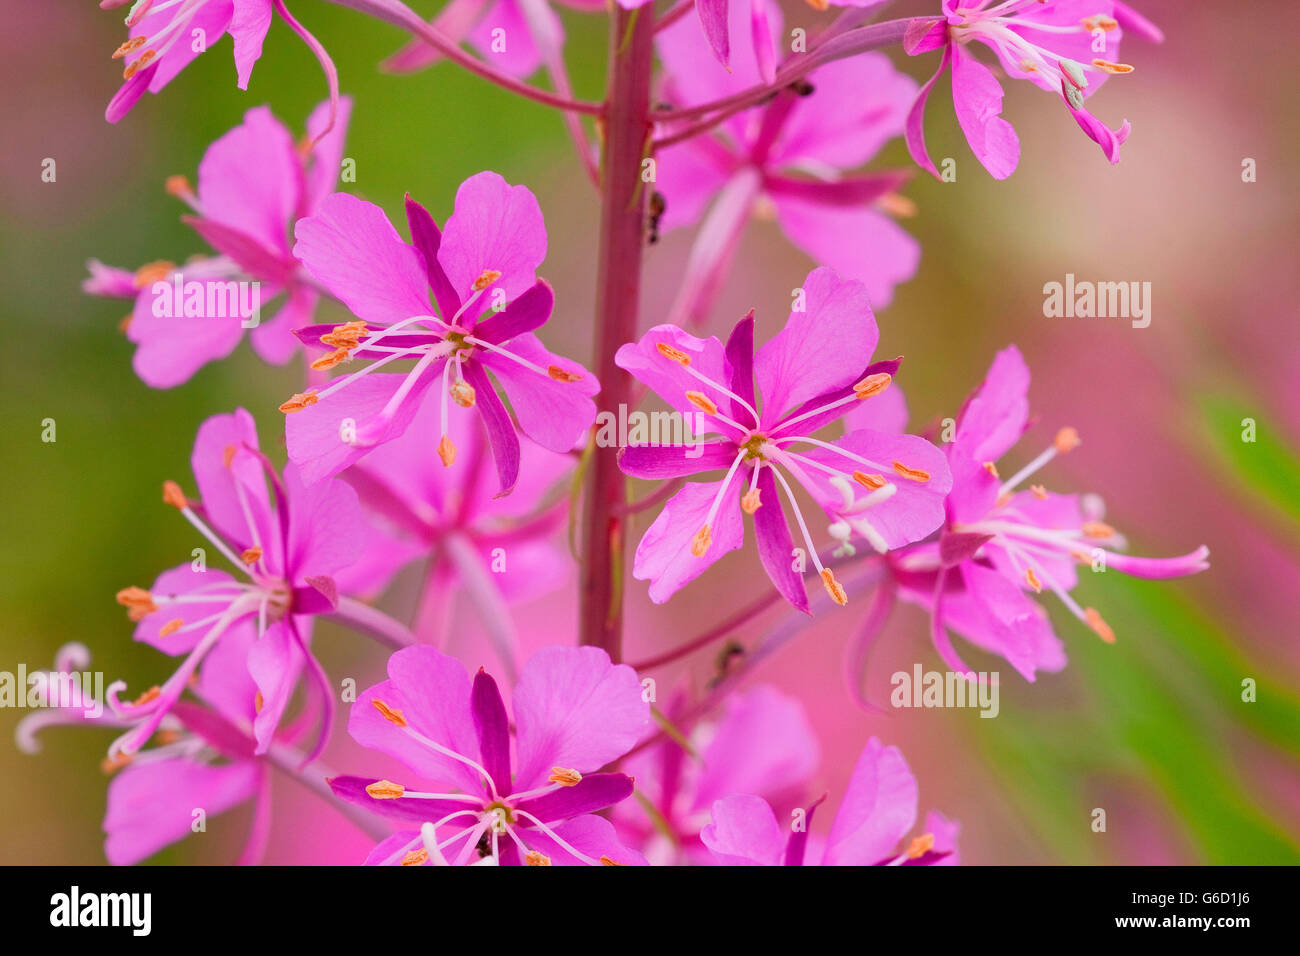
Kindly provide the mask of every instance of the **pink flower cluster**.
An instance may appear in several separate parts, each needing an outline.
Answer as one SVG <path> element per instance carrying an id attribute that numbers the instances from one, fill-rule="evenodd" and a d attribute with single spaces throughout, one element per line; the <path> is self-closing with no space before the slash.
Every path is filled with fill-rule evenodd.
<path id="1" fill-rule="evenodd" d="M 1046 491 L 1038 472 L 1081 440 L 1065 426 L 1022 468 L 1000 464 L 1030 427 L 1027 365 L 1014 346 L 1002 351 L 945 436 L 907 434 L 901 358 L 879 358 L 876 312 L 917 269 L 919 246 L 896 221 L 916 211 L 902 195 L 909 171 L 862 171 L 889 140 L 902 135 L 920 167 L 939 174 L 926 150 L 921 118 L 937 76 L 920 88 L 874 49 L 890 38 L 912 56 L 940 50 L 939 73 L 951 67 L 957 119 L 980 163 L 1000 179 L 1018 164 L 1016 133 L 1000 115 L 1002 89 L 971 43 L 989 46 L 1006 74 L 1052 92 L 1113 163 L 1130 128 L 1107 129 L 1084 106 L 1106 78 L 1133 70 L 1116 57 L 1123 30 L 1159 39 L 1157 29 L 1113 0 L 943 0 L 941 15 L 866 26 L 877 4 L 854 2 L 804 51 L 817 65 L 780 55 L 781 12 L 767 0 L 696 0 L 700 26 L 683 16 L 657 33 L 663 107 L 653 115 L 655 233 L 700 224 L 671 316 L 613 353 L 613 365 L 694 425 L 696 443 L 599 447 L 593 435 L 602 383 L 585 366 L 546 347 L 548 322 L 573 321 L 539 273 L 549 250 L 543 211 L 531 190 L 487 171 L 464 180 L 443 223 L 408 194 L 401 232 L 378 205 L 336 189 L 351 103 L 335 94 L 309 116 L 301 143 L 263 106 L 209 147 L 193 187 L 180 176 L 167 183 L 212 254 L 128 271 L 91 262 L 86 292 L 133 300 L 126 328 L 139 378 L 154 388 L 174 388 L 235 349 L 248 328 L 255 353 L 273 364 L 304 357 L 303 386 L 281 404 L 288 461 L 280 468 L 260 448 L 255 417 L 241 408 L 200 425 L 192 456 L 194 495 L 168 480 L 162 495 L 199 536 L 195 559 L 117 593 L 141 641 L 179 660 L 171 678 L 129 699 L 122 681 L 108 687 L 100 716 L 73 705 L 30 719 L 19 736 L 31 748 L 37 728 L 63 722 L 111 726 L 106 854 L 112 863 L 136 863 L 187 834 L 192 806 L 218 812 L 252 799 L 258 807 L 241 862 L 257 861 L 271 829 L 269 783 L 277 773 L 304 779 L 376 837 L 371 865 L 625 865 L 651 862 L 738 865 L 946 865 L 958 862 L 957 825 L 932 812 L 917 828 L 918 785 L 898 749 L 866 739 L 845 791 L 830 800 L 812 790 L 821 749 L 800 703 L 763 683 L 717 697 L 681 691 L 661 707 L 645 674 L 563 634 L 521 662 L 517 604 L 570 583 L 574 562 L 559 540 L 592 455 L 613 454 L 624 476 L 657 484 L 645 508 L 663 504 L 636 544 L 629 571 L 662 604 L 745 543 L 747 522 L 774 598 L 804 615 L 870 600 L 848 675 L 851 686 L 896 597 L 927 609 L 936 651 L 950 669 L 975 677 L 950 640 L 953 631 L 1030 680 L 1067 662 L 1039 595 L 1045 589 L 1106 642 L 1116 635 L 1100 613 L 1073 598 L 1080 563 L 1156 579 L 1204 570 L 1208 549 L 1169 559 L 1131 558 L 1094 499 Z M 193 60 L 191 30 L 231 36 L 242 88 L 276 11 L 317 51 L 335 90 L 330 60 L 278 0 L 137 0 L 129 12 L 125 84 L 108 110 L 113 122 Z M 408 28 L 416 38 L 388 64 L 403 72 L 466 56 L 462 38 L 490 59 L 492 31 L 502 23 L 524 40 L 492 74 L 511 89 L 543 66 L 562 77 L 563 30 L 544 1 L 452 2 L 428 25 L 395 0 L 350 0 L 345 4 Z M 719 338 L 706 329 L 745 228 L 767 215 L 813 261 L 781 331 L 757 344 L 761 306 Z M 324 765 L 338 690 L 312 651 L 317 618 L 339 623 L 385 648 L 388 678 L 346 701 L 352 740 L 392 759 L 387 777 L 338 774 Z M 491 666 L 450 653 L 447 619 L 468 611 L 490 639 Z M 417 566 L 422 597 L 407 623 L 373 604 L 401 570 Z M 273 319 L 210 306 L 242 282 L 280 302 Z M 61 654 L 57 674 L 85 656 L 77 647 Z M 180 288 L 183 308 L 159 309 Z M 493 672 L 510 684 L 509 708 Z"/>

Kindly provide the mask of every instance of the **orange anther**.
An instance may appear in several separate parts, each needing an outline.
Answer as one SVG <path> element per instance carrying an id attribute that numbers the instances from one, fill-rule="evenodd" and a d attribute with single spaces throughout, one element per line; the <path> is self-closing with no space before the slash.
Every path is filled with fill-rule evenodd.
<path id="1" fill-rule="evenodd" d="M 570 787 L 575 786 L 581 782 L 582 776 L 577 770 L 568 768 L 557 767 L 552 768 L 548 778 L 549 781 L 565 787 Z"/>
<path id="2" fill-rule="evenodd" d="M 556 381 L 567 383 L 571 383 L 579 381 L 584 377 L 581 373 L 566 370 L 556 365 L 549 365 L 547 369 L 547 373 L 550 378 Z"/>
<path id="3" fill-rule="evenodd" d="M 1110 526 L 1102 522 L 1094 521 L 1083 523 L 1082 531 L 1085 536 L 1090 538 L 1101 539 L 1109 538 L 1116 535 L 1116 531 Z"/>
<path id="4" fill-rule="evenodd" d="M 140 56 L 126 67 L 123 73 L 123 79 L 131 79 L 138 71 L 146 66 L 154 60 L 156 56 L 156 51 L 152 49 L 147 49 Z"/>
<path id="5" fill-rule="evenodd" d="M 893 461 L 892 466 L 896 473 L 903 477 L 913 481 L 922 482 L 928 482 L 931 477 L 929 472 L 919 469 L 914 469 L 907 466 L 898 461 Z"/>
<path id="6" fill-rule="evenodd" d="M 133 287 L 138 290 L 152 285 L 156 282 L 165 280 L 176 267 L 174 263 L 164 260 L 158 260 L 146 264 L 137 269 L 133 277 Z"/>
<path id="7" fill-rule="evenodd" d="M 188 507 L 188 503 L 186 497 L 177 483 L 173 481 L 168 480 L 163 482 L 162 489 L 162 499 L 164 503 L 178 509 L 183 509 Z"/>
<path id="8" fill-rule="evenodd" d="M 875 373 L 864 378 L 853 386 L 853 390 L 857 398 L 861 400 L 869 398 L 881 393 L 889 387 L 892 381 L 892 376 L 888 373 Z"/>
<path id="9" fill-rule="evenodd" d="M 295 393 L 291 398 L 280 405 L 279 410 L 287 414 L 298 412 L 317 403 L 319 399 L 313 391 L 301 393 Z"/>
<path id="10" fill-rule="evenodd" d="M 129 39 L 121 44 L 112 55 L 112 59 L 120 59 L 144 46 L 148 41 L 148 37 L 143 35 L 139 35 Z"/>
<path id="11" fill-rule="evenodd" d="M 660 342 L 656 344 L 657 350 L 665 357 L 684 366 L 689 366 L 691 362 L 690 356 L 686 353 L 664 342 Z"/>
<path id="12" fill-rule="evenodd" d="M 406 793 L 403 785 L 386 780 L 378 780 L 366 786 L 365 789 L 368 795 L 375 799 L 394 799 L 402 797 Z"/>
<path id="13" fill-rule="evenodd" d="M 709 397 L 702 392 L 690 390 L 685 393 L 688 401 L 697 408 L 709 415 L 716 415 L 718 412 L 718 407 Z"/>
<path id="14" fill-rule="evenodd" d="M 881 474 L 870 474 L 859 471 L 854 471 L 852 476 L 855 481 L 870 490 L 877 490 L 885 486 L 887 482 Z"/>
<path id="15" fill-rule="evenodd" d="M 1054 440 L 1054 446 L 1059 453 L 1067 453 L 1077 447 L 1081 444 L 1081 439 L 1077 430 L 1072 427 L 1065 427 L 1059 430 Z"/>
<path id="16" fill-rule="evenodd" d="M 1088 625 L 1100 636 L 1102 640 L 1108 643 L 1114 643 L 1116 638 L 1113 630 L 1095 609 L 1090 607 L 1085 609 L 1085 619 Z"/>
<path id="17" fill-rule="evenodd" d="M 1106 73 L 1114 75 L 1121 75 L 1133 72 L 1135 68 L 1131 65 L 1098 59 L 1093 59 L 1092 65 Z"/>
<path id="18" fill-rule="evenodd" d="M 349 350 L 344 347 L 340 347 L 313 361 L 310 366 L 314 370 L 326 370 L 335 366 L 347 360 L 349 355 Z"/>
<path id="19" fill-rule="evenodd" d="M 935 841 L 934 834 L 928 833 L 917 837 L 912 840 L 907 848 L 906 855 L 911 859 L 916 859 L 924 855 L 933 848 Z"/>
<path id="20" fill-rule="evenodd" d="M 485 289 L 500 278 L 502 274 L 499 270 L 486 269 L 473 281 L 473 289 L 476 291 L 481 291 Z"/>
<path id="21" fill-rule="evenodd" d="M 372 700 L 372 706 L 389 722 L 399 727 L 407 727 L 407 722 L 402 711 L 391 707 L 377 698 Z"/>
<path id="22" fill-rule="evenodd" d="M 444 435 L 441 438 L 437 447 L 437 453 L 444 467 L 449 467 L 454 463 L 457 453 L 457 449 L 448 436 Z"/>
<path id="23" fill-rule="evenodd" d="M 847 595 L 843 587 L 835 577 L 832 570 L 828 568 L 823 568 L 820 574 L 825 589 L 828 594 L 837 605 L 844 606 L 847 604 Z"/>

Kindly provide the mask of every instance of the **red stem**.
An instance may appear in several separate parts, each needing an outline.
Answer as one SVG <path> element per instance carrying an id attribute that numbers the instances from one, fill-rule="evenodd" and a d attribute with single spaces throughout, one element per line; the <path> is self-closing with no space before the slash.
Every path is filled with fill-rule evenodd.
<path id="1" fill-rule="evenodd" d="M 653 6 L 647 5 L 631 11 L 616 7 L 611 19 L 609 80 L 604 112 L 604 145 L 601 162 L 601 215 L 596 300 L 595 352 L 601 384 L 600 409 L 617 413 L 619 407 L 629 405 L 631 380 L 613 361 L 618 347 L 636 338 L 642 256 L 645 239 L 645 211 L 648 191 L 642 180 L 642 161 L 647 155 L 651 128 L 649 113 L 654 27 Z M 623 520 L 618 512 L 625 505 L 625 479 L 617 464 L 617 448 L 594 448 L 590 479 L 584 504 L 581 586 L 580 643 L 604 648 L 616 662 L 622 651 L 622 585 L 625 551 Z"/>

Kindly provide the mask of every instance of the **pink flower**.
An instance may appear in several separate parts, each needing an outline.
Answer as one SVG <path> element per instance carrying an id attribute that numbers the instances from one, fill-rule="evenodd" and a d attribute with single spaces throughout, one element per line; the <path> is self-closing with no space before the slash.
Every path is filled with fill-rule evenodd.
<path id="1" fill-rule="evenodd" d="M 808 859 L 809 830 L 820 799 L 810 806 L 799 827 L 787 834 L 767 801 L 751 794 L 735 794 L 712 803 L 712 822 L 701 831 L 701 839 L 720 864 L 749 866 L 800 865 L 844 866 L 951 865 L 958 863 L 956 842 L 959 826 L 932 812 L 926 819 L 926 832 L 899 848 L 917 820 L 917 783 L 897 747 L 885 747 L 874 737 L 870 739 L 859 758 L 820 855 L 820 864 Z"/>
<path id="2" fill-rule="evenodd" d="M 183 218 L 216 250 L 217 256 L 193 258 L 178 267 L 169 262 L 152 262 L 132 275 L 91 261 L 91 277 L 82 287 L 93 294 L 136 299 L 125 334 L 137 347 L 132 364 L 143 382 L 160 389 L 185 383 L 205 363 L 227 357 L 242 339 L 245 326 L 254 321 L 250 337 L 253 348 L 265 361 L 283 365 L 300 347 L 291 330 L 310 322 L 320 295 L 307 281 L 289 246 L 290 227 L 300 217 L 312 214 L 334 187 L 338 177 L 351 105 L 346 97 L 339 103 L 339 120 L 327 134 L 331 105 L 322 102 L 308 118 L 307 133 L 317 145 L 307 154 L 265 105 L 248 111 L 242 123 L 210 145 L 199 166 L 197 194 L 184 177 L 171 177 L 167 189 L 190 207 L 194 214 Z M 264 322 L 241 311 L 270 302 L 283 292 L 287 298 L 273 318 Z M 191 308 L 190 297 L 202 295 L 202 302 Z"/>
<path id="3" fill-rule="evenodd" d="M 305 487 L 293 465 L 286 466 L 282 483 L 259 450 L 252 417 L 241 409 L 232 414 L 211 417 L 199 429 L 191 461 L 202 500 L 189 499 L 172 481 L 164 484 L 164 501 L 179 510 L 215 551 L 227 559 L 240 577 L 207 566 L 205 556 L 162 573 L 148 591 L 134 586 L 120 591 L 116 597 L 136 623 L 135 639 L 185 659 L 169 679 L 128 704 L 117 699 L 125 684 L 111 686 L 108 697 L 115 714 L 131 727 L 110 746 L 110 758 L 138 753 L 171 711 L 201 662 L 215 649 L 235 642 L 246 648 L 246 668 L 257 688 L 258 702 L 252 728 L 258 753 L 265 753 L 304 669 L 313 677 L 324 711 L 316 753 L 324 745 L 335 693 L 308 648 L 314 615 L 333 612 L 345 595 L 375 585 L 357 578 L 351 567 L 369 534 L 354 491 L 339 481 Z"/>
<path id="4" fill-rule="evenodd" d="M 106 120 L 115 123 L 123 118 L 146 92 L 158 93 L 194 59 L 229 33 L 233 39 L 238 88 L 246 90 L 254 65 L 261 55 L 263 42 L 273 17 L 272 0 L 135 0 L 126 19 L 130 38 L 119 47 L 113 57 L 125 60 L 124 83 L 107 107 Z M 110 8 L 123 6 L 129 0 L 101 0 L 101 7 Z"/>
<path id="5" fill-rule="evenodd" d="M 1077 583 L 1076 563 L 1148 578 L 1164 578 L 1192 574 L 1207 569 L 1209 550 L 1204 545 L 1183 556 L 1164 559 L 1136 558 L 1110 549 L 1124 546 L 1124 539 L 1101 519 L 1100 507 L 1070 495 L 1051 494 L 1039 485 L 1020 490 L 1044 465 L 1080 444 L 1074 429 L 1062 428 L 1047 449 L 1009 477 L 1002 478 L 996 463 L 1018 440 L 1027 427 L 1029 371 L 1014 345 L 998 354 L 980 388 L 968 399 L 958 419 L 954 440 L 946 448 L 954 483 L 946 503 L 947 521 L 938 541 L 915 546 L 890 557 L 900 596 L 931 610 L 935 645 L 948 666 L 963 673 L 972 671 L 955 652 L 946 632 L 949 626 L 983 649 L 1002 656 L 1031 682 L 1037 669 L 1055 671 L 1065 666 L 1065 655 L 1044 611 L 1029 594 L 1051 589 L 1072 614 L 1109 643 L 1115 633 L 1095 609 L 1081 607 L 1069 593 Z"/>
<path id="6" fill-rule="evenodd" d="M 879 334 L 863 285 L 823 268 L 811 272 L 782 332 L 754 354 L 752 313 L 737 324 L 725 349 L 717 338 L 699 339 L 671 325 L 658 326 L 618 351 L 616 361 L 680 413 L 706 423 L 693 431 L 717 434 L 699 445 L 628 446 L 619 453 L 622 470 L 635 477 L 660 480 L 724 470 L 721 480 L 690 483 L 670 499 L 637 547 L 633 572 L 637 579 L 651 581 L 650 599 L 661 603 L 726 553 L 744 544 L 742 512 L 753 515 L 760 557 L 769 577 L 790 603 L 807 612 L 808 603 L 791 536 L 776 493 L 779 484 L 803 536 L 807 552 L 827 591 L 839 605 L 847 602 L 841 585 L 822 563 L 786 472 L 836 520 L 848 522 L 880 552 L 924 538 L 942 523 L 943 499 L 951 484 L 943 453 L 921 438 L 855 430 L 832 442 L 813 437 L 817 431 L 846 414 L 855 404 L 887 389 L 900 362 L 870 362 Z"/>
<path id="7" fill-rule="evenodd" d="M 489 370 L 509 400 L 522 432 L 554 452 L 570 452 L 594 418 L 598 382 L 578 364 L 549 353 L 532 331 L 548 320 L 554 302 L 550 286 L 534 275 L 546 252 L 546 231 L 535 197 L 525 186 L 511 186 L 495 173 L 483 172 L 465 181 L 457 191 L 456 208 L 442 233 L 423 206 L 408 198 L 405 206 L 414 244 L 405 244 L 379 207 L 340 193 L 325 199 L 316 215 L 298 222 L 295 252 L 310 274 L 350 308 L 360 321 L 335 327 L 315 326 L 296 331 L 307 346 L 329 350 L 313 367 L 324 369 L 355 358 L 369 361 L 365 368 L 333 379 L 324 389 L 296 395 L 280 407 L 290 415 L 286 427 L 289 454 L 309 483 L 337 473 L 407 430 L 431 385 L 438 382 L 440 397 L 439 435 L 429 441 L 447 467 L 458 453 L 448 431 L 448 398 L 463 408 L 477 408 L 490 437 L 502 494 L 510 492 L 519 476 L 520 450 L 514 424 L 488 375 Z M 373 375 L 375 371 L 404 357 L 417 360 L 414 368 L 402 375 Z"/>
<path id="8" fill-rule="evenodd" d="M 753 218 L 773 214 L 787 238 L 817 262 L 864 283 L 873 306 L 882 307 L 891 300 L 894 286 L 916 273 L 920 247 L 888 214 L 907 211 L 909 205 L 895 193 L 908 176 L 904 173 L 848 174 L 871 159 L 889 139 L 902 133 L 907 110 L 916 95 L 916 83 L 894 69 L 884 54 L 869 53 L 829 63 L 808 76 L 811 92 L 782 91 L 764 105 L 732 116 L 718 128 L 718 135 L 700 135 L 657 152 L 657 188 L 667 203 L 658 225 L 663 232 L 703 219 L 670 322 L 681 326 L 706 318 L 747 223 Z M 683 108 L 727 97 L 760 82 L 759 60 L 748 45 L 737 45 L 729 73 L 708 63 L 704 38 L 695 24 L 683 20 L 662 31 L 656 42 L 666 68 L 665 95 Z M 776 33 L 781 31 L 781 10 L 766 0 L 755 0 L 755 7 L 770 7 L 767 15 Z"/>
<path id="9" fill-rule="evenodd" d="M 730 698 L 720 719 L 714 725 L 697 728 L 690 741 L 699 753 L 695 760 L 677 741 L 667 741 L 626 760 L 623 766 L 636 777 L 641 794 L 653 808 L 653 819 L 641 807 L 623 803 L 614 811 L 619 829 L 642 848 L 653 864 L 711 862 L 698 836 L 708 817 L 708 808 L 718 799 L 737 793 L 755 794 L 779 806 L 792 806 L 818 767 L 821 749 L 801 703 L 769 685 L 757 685 Z"/>
<path id="10" fill-rule="evenodd" d="M 111 865 L 134 865 L 191 833 L 195 807 L 213 817 L 256 797 L 257 807 L 249 838 L 239 860 L 240 864 L 257 863 L 265 846 L 270 820 L 270 788 L 267 762 L 254 754 L 256 744 L 251 734 L 257 691 L 244 662 L 255 636 L 250 629 L 231 634 L 209 654 L 196 680 L 187 688 L 199 702 L 178 701 L 159 725 L 158 746 L 104 761 L 103 771 L 116 774 L 108 788 L 105 853 Z M 35 732 L 54 724 L 76 724 L 93 727 L 127 727 L 130 722 L 106 710 L 103 702 L 82 694 L 79 699 L 60 701 L 60 706 L 30 714 L 21 721 L 16 734 L 20 749 L 32 754 L 39 750 Z M 74 678 L 86 671 L 91 657 L 83 645 L 68 645 L 58 652 L 54 669 L 41 675 L 48 680 Z M 288 735 L 277 735 L 281 749 L 289 745 Z M 80 688 L 74 679 L 61 686 Z"/>
<path id="11" fill-rule="evenodd" d="M 525 666 L 512 698 L 515 751 L 511 757 L 510 720 L 495 681 L 481 668 L 471 680 L 462 663 L 425 645 L 399 651 L 388 660 L 389 679 L 363 692 L 351 710 L 349 732 L 359 743 L 397 758 L 422 780 L 452 792 L 417 790 L 387 780 L 341 777 L 329 781 L 339 798 L 420 828 L 399 832 L 377 846 L 366 862 L 375 865 L 462 865 L 472 861 L 506 865 L 643 865 L 640 855 L 620 844 L 610 823 L 595 814 L 632 794 L 632 779 L 624 774 L 596 772 L 631 748 L 649 728 L 649 708 L 634 670 L 612 663 L 600 648 L 548 646 L 535 654 Z"/>
<path id="12" fill-rule="evenodd" d="M 1001 117 L 1002 87 L 989 68 L 981 64 L 967 48 L 975 40 L 993 49 L 1008 76 L 1026 80 L 1059 97 L 1080 128 L 1101 147 L 1109 162 L 1118 163 L 1120 147 L 1131 132 L 1127 121 L 1113 131 L 1098 120 L 1084 107 L 1084 100 L 1098 90 L 1109 75 L 1132 73 L 1133 67 L 1117 61 L 1122 28 L 1114 0 L 972 0 L 943 0 L 942 17 L 913 19 L 903 43 L 909 56 L 943 48 L 939 69 L 922 88 L 907 120 L 906 140 L 916 163 L 938 177 L 925 145 L 923 119 L 929 93 L 946 67 L 952 66 L 954 104 L 958 121 L 973 152 L 993 177 L 1003 180 L 1015 170 L 1019 159 L 1019 140 L 1011 124 Z M 1131 22 L 1134 15 L 1125 8 L 1122 15 Z"/>

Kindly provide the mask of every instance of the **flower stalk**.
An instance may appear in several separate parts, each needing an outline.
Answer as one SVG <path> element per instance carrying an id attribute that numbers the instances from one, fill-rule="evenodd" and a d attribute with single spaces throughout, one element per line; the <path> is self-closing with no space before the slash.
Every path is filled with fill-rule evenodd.
<path id="1" fill-rule="evenodd" d="M 599 409 L 615 412 L 631 400 L 632 379 L 614 363 L 619 346 L 637 337 L 640 281 L 648 190 L 642 178 L 643 160 L 647 158 L 652 125 L 649 118 L 654 29 L 653 8 L 648 5 L 631 12 L 618 7 L 611 17 L 609 70 L 600 175 L 601 216 L 597 275 L 595 347 L 602 390 L 599 396 Z M 621 659 L 622 627 L 622 573 L 626 540 L 620 510 L 625 506 L 626 480 L 617 463 L 617 448 L 594 448 L 584 509 L 581 581 L 580 643 L 603 648 L 616 663 Z"/>

